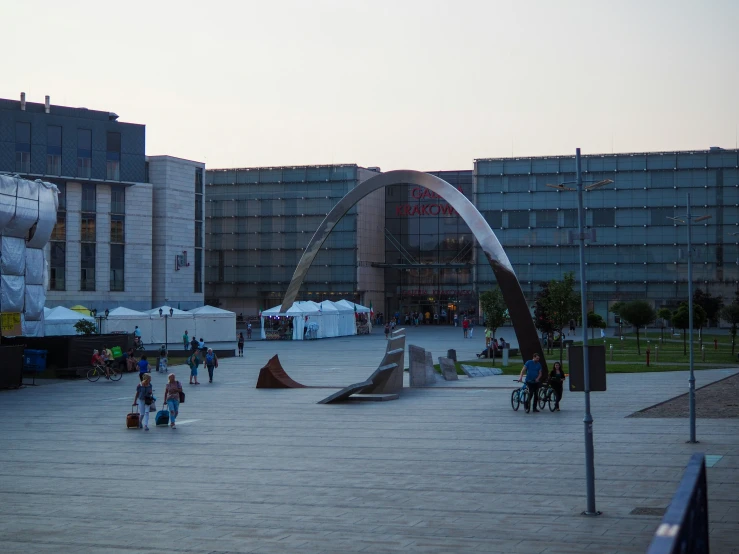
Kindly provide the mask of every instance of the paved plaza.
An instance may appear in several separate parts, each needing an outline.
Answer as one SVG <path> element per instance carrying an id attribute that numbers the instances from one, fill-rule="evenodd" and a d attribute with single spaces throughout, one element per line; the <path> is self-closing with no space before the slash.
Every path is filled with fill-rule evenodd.
<path id="1" fill-rule="evenodd" d="M 0 550 L 4 553 L 195 553 L 498 552 L 507 553 L 644 552 L 662 516 L 631 514 L 638 508 L 666 509 L 693 451 L 715 455 L 708 471 L 712 553 L 739 552 L 739 419 L 698 419 L 698 445 L 688 445 L 688 419 L 627 418 L 637 411 L 687 391 L 687 372 L 609 375 L 607 392 L 593 394 L 597 509 L 604 511 L 600 517 L 584 517 L 583 394 L 565 392 L 561 413 L 527 414 L 510 408 L 511 376 L 494 376 L 405 390 L 398 401 L 316 405 L 336 388 L 366 379 L 381 361 L 386 343 L 380 329 L 371 335 L 302 342 L 248 341 L 244 358 L 222 359 L 212 385 L 201 367 L 201 386 L 189 386 L 186 367 L 174 368 L 187 393 L 176 430 L 153 426 L 150 432 L 125 429 L 125 419 L 139 379 L 129 373 L 119 382 L 67 381 L 0 393 Z M 407 342 L 431 350 L 435 359 L 455 347 L 459 359 L 473 359 L 485 344 L 482 335 L 466 341 L 458 327 L 409 328 Z M 293 379 L 318 388 L 272 390 L 254 389 L 259 369 L 275 352 Z M 732 375 L 737 370 L 697 371 L 698 387 Z M 164 375 L 152 375 L 156 396 L 163 397 Z M 511 328 L 501 334 L 513 339 Z"/>

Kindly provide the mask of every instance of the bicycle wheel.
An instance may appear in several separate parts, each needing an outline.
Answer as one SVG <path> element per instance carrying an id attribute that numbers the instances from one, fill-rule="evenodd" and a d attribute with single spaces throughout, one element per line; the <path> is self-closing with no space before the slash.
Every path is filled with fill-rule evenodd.
<path id="1" fill-rule="evenodd" d="M 112 381 L 117 381 L 121 379 L 122 377 L 122 372 L 119 371 L 113 368 L 110 368 L 109 372 L 109 376 Z"/>
<path id="2" fill-rule="evenodd" d="M 555 389 L 550 388 L 548 391 L 547 396 L 547 400 L 550 412 L 551 411 L 555 411 L 556 407 L 556 394 L 554 390 Z"/>
<path id="3" fill-rule="evenodd" d="M 530 391 L 527 389 L 523 391 L 522 396 L 522 401 L 524 404 L 524 409 L 526 413 L 529 413 L 531 408 L 529 400 L 530 400 Z"/>
<path id="4" fill-rule="evenodd" d="M 96 369 L 98 368 L 92 367 L 94 368 L 89 369 L 86 376 L 89 382 L 96 382 L 100 377 L 100 372 Z"/>
<path id="5" fill-rule="evenodd" d="M 519 390 L 517 389 L 512 391 L 511 400 L 511 405 L 513 410 L 516 411 L 519 409 L 520 403 Z"/>
<path id="6" fill-rule="evenodd" d="M 544 387 L 540 387 L 537 393 L 538 401 L 538 405 L 539 409 L 543 410 L 547 402 L 547 391 Z"/>

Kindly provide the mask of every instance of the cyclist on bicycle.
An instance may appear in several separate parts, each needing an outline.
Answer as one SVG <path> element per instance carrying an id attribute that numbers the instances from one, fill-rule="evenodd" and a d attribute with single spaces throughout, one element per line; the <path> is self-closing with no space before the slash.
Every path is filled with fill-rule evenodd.
<path id="1" fill-rule="evenodd" d="M 537 407 L 538 390 L 543 374 L 543 367 L 539 361 L 540 357 L 538 353 L 534 353 L 532 359 L 532 360 L 527 361 L 522 368 L 519 378 L 520 383 L 523 379 L 525 373 L 526 379 L 525 381 L 530 393 L 527 398 L 526 411 L 529 411 L 529 403 L 533 401 L 533 412 L 537 412 L 539 411 Z"/>
<path id="2" fill-rule="evenodd" d="M 91 365 L 94 367 L 98 365 L 100 369 L 105 371 L 106 378 L 109 378 L 109 368 L 106 363 L 104 358 L 102 357 L 97 349 L 95 349 L 91 361 Z"/>

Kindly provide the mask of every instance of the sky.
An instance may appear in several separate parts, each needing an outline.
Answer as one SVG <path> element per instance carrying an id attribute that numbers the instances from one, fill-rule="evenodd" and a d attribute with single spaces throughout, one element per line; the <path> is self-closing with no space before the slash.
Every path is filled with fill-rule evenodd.
<path id="1" fill-rule="evenodd" d="M 577 146 L 587 153 L 704 149 L 713 146 L 736 148 L 739 119 L 739 3 L 735 0 L 623 0 L 618 2 L 597 0 L 486 0 L 283 0 L 199 1 L 131 0 L 126 2 L 3 0 L 0 5 L 3 27 L 4 54 L 0 58 L 0 98 L 17 98 L 24 90 L 29 101 L 42 102 L 48 93 L 51 103 L 117 112 L 121 120 L 147 125 L 147 155 L 166 154 L 205 162 L 209 168 L 345 163 L 393 169 L 440 170 L 471 169 L 475 158 L 572 154 Z"/>

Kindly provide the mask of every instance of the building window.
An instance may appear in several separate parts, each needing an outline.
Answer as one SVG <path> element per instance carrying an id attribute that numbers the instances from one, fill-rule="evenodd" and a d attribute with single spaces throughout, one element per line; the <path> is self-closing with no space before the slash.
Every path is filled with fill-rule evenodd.
<path id="1" fill-rule="evenodd" d="M 86 212 L 97 212 L 96 203 L 96 189 L 95 185 L 91 184 L 82 184 L 82 206 L 81 211 Z"/>
<path id="2" fill-rule="evenodd" d="M 557 227 L 558 221 L 558 212 L 555 210 L 543 210 L 535 212 L 536 222 L 536 228 L 552 228 Z"/>
<path id="3" fill-rule="evenodd" d="M 488 212 L 484 215 L 489 224 L 493 228 L 503 228 L 502 217 L 502 211 L 494 211 L 492 212 Z"/>
<path id="4" fill-rule="evenodd" d="M 122 244 L 110 244 L 110 291 L 124 291 L 124 262 L 125 246 Z"/>
<path id="5" fill-rule="evenodd" d="M 81 232 L 80 236 L 82 242 L 96 242 L 96 214 L 92 213 L 81 213 Z"/>
<path id="6" fill-rule="evenodd" d="M 66 289 L 65 276 L 66 250 L 66 244 L 63 242 L 58 242 L 52 241 L 50 244 L 51 257 L 50 255 L 50 277 L 49 286 L 50 290 L 59 291 L 63 291 Z"/>
<path id="7" fill-rule="evenodd" d="M 508 212 L 508 228 L 513 229 L 525 229 L 529 227 L 529 212 L 526 210 L 513 210 Z"/>
<path id="8" fill-rule="evenodd" d="M 57 211 L 57 220 L 51 236 L 50 240 L 55 241 L 66 241 L 66 212 L 62 211 Z"/>
<path id="9" fill-rule="evenodd" d="M 203 267 L 202 258 L 203 260 L 203 251 L 202 247 L 203 241 L 203 205 L 204 189 L 203 168 L 195 168 L 195 212 L 194 216 L 195 222 L 195 238 L 194 242 L 195 246 L 194 279 L 194 293 L 203 293 L 202 275 Z"/>
<path id="10" fill-rule="evenodd" d="M 15 131 L 15 171 L 19 173 L 30 173 L 31 139 L 31 127 L 29 122 L 16 122 Z"/>
<path id="11" fill-rule="evenodd" d="M 144 182 L 148 183 L 150 182 L 149 178 L 150 180 L 149 174 L 150 166 L 148 161 L 146 161 L 144 166 L 145 172 Z"/>
<path id="12" fill-rule="evenodd" d="M 615 224 L 615 210 L 612 208 L 597 208 L 590 210 L 592 219 L 592 227 L 613 227 Z"/>
<path id="13" fill-rule="evenodd" d="M 111 207 L 110 212 L 116 214 L 125 214 L 125 187 L 120 185 L 111 185 Z"/>
<path id="14" fill-rule="evenodd" d="M 121 134 L 117 132 L 107 132 L 106 161 L 106 179 L 119 181 L 120 179 L 121 142 Z"/>
<path id="15" fill-rule="evenodd" d="M 84 178 L 91 178 L 92 147 L 92 132 L 88 129 L 78 129 L 77 134 L 78 143 L 77 150 L 77 176 Z"/>
<path id="16" fill-rule="evenodd" d="M 47 126 L 47 162 L 46 175 L 61 175 L 62 165 L 62 128 L 59 126 Z"/>
<path id="17" fill-rule="evenodd" d="M 121 243 L 121 244 L 125 242 L 125 217 L 121 215 L 113 214 L 111 216 L 110 241 L 112 243 Z"/>
<path id="18" fill-rule="evenodd" d="M 95 243 L 83 243 L 81 245 L 81 267 L 80 290 L 83 291 L 95 291 L 95 273 L 96 251 L 96 247 Z"/>
<path id="19" fill-rule="evenodd" d="M 667 218 L 673 218 L 675 215 L 675 209 L 672 207 L 655 207 L 650 209 L 650 225 L 673 225 L 675 222 Z"/>

